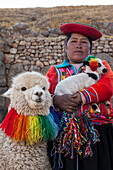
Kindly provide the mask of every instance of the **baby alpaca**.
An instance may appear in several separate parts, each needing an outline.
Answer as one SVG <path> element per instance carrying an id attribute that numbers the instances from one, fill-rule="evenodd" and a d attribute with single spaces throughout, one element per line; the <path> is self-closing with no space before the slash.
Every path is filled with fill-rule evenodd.
<path id="1" fill-rule="evenodd" d="M 54 137 L 54 131 L 57 127 L 53 120 L 49 116 L 49 108 L 51 104 L 51 97 L 48 91 L 49 85 L 47 78 L 41 74 L 36 72 L 26 72 L 20 74 L 13 79 L 12 87 L 2 96 L 9 97 L 11 100 L 10 107 L 8 113 L 6 117 L 0 126 L 1 129 L 0 134 L 0 170 L 19 170 L 21 169 L 26 170 L 49 170 L 51 169 L 47 154 L 46 142 Z M 52 124 L 54 124 L 54 128 L 53 129 Z"/>
<path id="2" fill-rule="evenodd" d="M 102 60 L 93 56 L 88 56 L 84 62 L 83 64 L 86 68 L 85 73 L 81 73 L 73 76 L 71 76 L 65 79 L 58 83 L 57 87 L 56 85 L 55 94 L 58 95 L 69 94 L 73 94 L 80 90 L 81 90 L 91 85 L 96 83 L 101 77 L 101 75 L 105 74 L 107 72 L 107 68 L 103 65 Z M 98 110 L 98 105 L 96 104 L 92 104 L 93 109 L 97 112 L 100 112 L 99 108 Z"/>

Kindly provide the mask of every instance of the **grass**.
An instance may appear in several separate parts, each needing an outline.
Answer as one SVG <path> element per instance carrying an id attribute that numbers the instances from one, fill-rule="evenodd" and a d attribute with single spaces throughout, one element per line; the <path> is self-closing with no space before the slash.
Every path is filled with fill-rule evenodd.
<path id="1" fill-rule="evenodd" d="M 29 25 L 29 29 L 30 28 L 37 31 L 41 31 L 45 30 L 50 27 L 53 28 L 59 27 L 60 24 L 66 22 L 79 22 L 87 24 L 91 24 L 94 22 L 113 22 L 113 5 L 100 5 L 98 6 L 70 6 L 66 7 L 64 6 L 60 7 L 48 8 L 42 8 L 36 7 L 38 8 L 22 8 L 16 9 L 18 8 L 7 9 L 9 8 L 4 9 L 0 9 L 0 25 L 8 26 L 12 26 L 17 23 L 22 22 L 23 22 Z"/>

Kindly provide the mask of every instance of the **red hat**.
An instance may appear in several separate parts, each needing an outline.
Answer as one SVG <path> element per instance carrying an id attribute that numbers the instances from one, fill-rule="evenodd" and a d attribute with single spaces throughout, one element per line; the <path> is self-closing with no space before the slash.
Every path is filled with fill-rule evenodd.
<path id="1" fill-rule="evenodd" d="M 102 33 L 96 28 L 86 24 L 76 23 L 65 23 L 64 25 L 63 23 L 60 27 L 61 32 L 65 35 L 68 35 L 70 33 L 77 33 L 82 34 L 91 38 L 92 40 L 93 41 L 98 39 L 102 37 Z"/>

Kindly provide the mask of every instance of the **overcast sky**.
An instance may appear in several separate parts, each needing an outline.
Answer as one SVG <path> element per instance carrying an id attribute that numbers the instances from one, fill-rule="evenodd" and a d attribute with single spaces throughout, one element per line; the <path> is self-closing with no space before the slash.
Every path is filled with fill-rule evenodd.
<path id="1" fill-rule="evenodd" d="M 25 8 L 30 7 L 28 8 L 33 7 L 48 7 L 63 6 L 71 6 L 86 5 L 113 5 L 113 0 L 93 0 L 95 1 L 89 0 L 0 0 L 0 8 Z"/>

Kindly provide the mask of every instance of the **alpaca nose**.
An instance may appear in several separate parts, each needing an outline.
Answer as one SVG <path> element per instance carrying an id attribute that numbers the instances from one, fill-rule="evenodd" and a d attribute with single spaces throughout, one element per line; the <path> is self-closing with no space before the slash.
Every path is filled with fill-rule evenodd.
<path id="1" fill-rule="evenodd" d="M 104 68 L 103 71 L 104 74 L 107 73 L 107 68 Z"/>
<path id="2" fill-rule="evenodd" d="M 43 93 L 41 92 L 36 92 L 35 95 L 40 96 L 38 97 L 42 96 Z"/>

